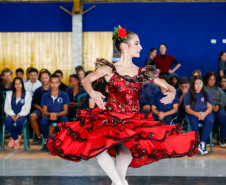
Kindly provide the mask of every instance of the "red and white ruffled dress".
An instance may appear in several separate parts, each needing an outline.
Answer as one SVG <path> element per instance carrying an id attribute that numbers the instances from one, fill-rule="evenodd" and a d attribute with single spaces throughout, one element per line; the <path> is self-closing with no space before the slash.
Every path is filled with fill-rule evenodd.
<path id="1" fill-rule="evenodd" d="M 133 157 L 130 167 L 136 168 L 165 158 L 173 158 L 194 155 L 200 142 L 198 132 L 191 132 L 182 134 L 180 130 L 181 128 L 180 124 L 172 125 L 166 125 L 162 122 L 154 121 L 152 117 L 146 118 L 139 113 L 139 98 L 141 87 L 144 83 L 152 82 L 158 76 L 159 70 L 151 66 L 145 66 L 144 68 L 140 68 L 138 75 L 131 77 L 118 74 L 113 64 L 103 59 L 98 59 L 96 65 L 97 67 L 105 65 L 110 66 L 114 74 L 108 83 L 109 89 L 109 98 L 106 106 L 106 110 L 102 110 L 98 108 L 82 110 L 78 113 L 79 121 L 62 123 L 59 123 L 60 131 L 55 134 L 48 140 L 47 145 L 50 154 L 59 156 L 64 159 L 76 162 L 83 160 L 88 160 L 96 156 L 105 150 L 112 156 L 116 156 L 116 151 L 115 146 L 123 142 L 130 151 Z"/>

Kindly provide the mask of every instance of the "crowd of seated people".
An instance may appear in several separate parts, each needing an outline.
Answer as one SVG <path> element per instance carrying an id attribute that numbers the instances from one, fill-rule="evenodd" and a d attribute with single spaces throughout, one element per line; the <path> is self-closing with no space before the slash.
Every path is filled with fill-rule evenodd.
<path id="1" fill-rule="evenodd" d="M 2 113 L 4 113 L 4 120 L 1 120 L 10 135 L 8 146 L 16 150 L 20 147 L 21 135 L 21 131 L 26 120 L 31 120 L 29 125 L 36 136 L 32 144 L 41 144 L 44 138 L 45 141 L 57 130 L 55 126 L 50 126 L 51 123 L 66 122 L 76 120 L 76 114 L 79 104 L 77 101 L 78 96 L 86 93 L 81 84 L 81 80 L 93 71 L 85 71 L 81 65 L 75 68 L 76 73 L 70 75 L 68 85 L 62 82 L 64 76 L 62 71 L 58 69 L 52 74 L 46 69 L 38 70 L 32 67 L 27 68 L 25 75 L 23 69 L 19 68 L 15 71 L 16 77 L 12 79 L 13 71 L 8 68 L 1 70 L 0 96 Z M 162 62 L 169 59 L 169 65 L 159 77 L 175 87 L 177 93 L 174 101 L 170 104 L 166 105 L 162 104 L 160 100 L 165 96 L 166 90 L 157 86 L 153 83 L 143 84 L 140 96 L 140 113 L 151 116 L 155 121 L 160 121 L 168 125 L 180 123 L 185 120 L 188 124 L 184 126 L 193 131 L 199 131 L 201 140 L 198 150 L 203 155 L 207 154 L 206 145 L 214 126 L 217 125 L 220 137 L 219 142 L 221 147 L 226 147 L 226 94 L 226 77 L 224 73 L 225 56 L 225 52 L 221 53 L 219 57 L 219 71 L 222 73 L 209 72 L 203 75 L 200 69 L 195 69 L 192 73 L 190 78 L 184 76 L 180 77 L 174 72 L 180 67 L 180 63 L 176 61 L 174 57 L 166 54 L 166 45 L 161 43 L 160 47 L 161 55 L 155 60 L 157 49 L 151 48 L 149 58 L 146 63 L 162 67 Z M 94 90 L 101 92 L 104 96 L 103 101 L 107 104 L 109 90 L 106 80 L 102 79 L 92 83 Z M 96 108 L 97 106 L 88 95 L 80 100 L 80 107 L 85 108 Z M 198 127 L 199 123 L 203 124 L 202 131 Z M 44 144 L 42 150 L 46 152 L 46 147 Z M 176 64 L 175 68 L 171 69 L 172 64 Z M 16 128 L 13 127 L 13 123 L 16 123 Z M 202 75 L 206 76 L 203 79 Z"/>

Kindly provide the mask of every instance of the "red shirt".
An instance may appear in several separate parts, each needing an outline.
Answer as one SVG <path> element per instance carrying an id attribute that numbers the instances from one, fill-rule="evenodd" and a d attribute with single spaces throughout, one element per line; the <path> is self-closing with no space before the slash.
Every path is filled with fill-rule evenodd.
<path id="1" fill-rule="evenodd" d="M 165 54 L 167 55 L 160 55 L 154 58 L 154 62 L 157 68 L 160 69 L 161 72 L 167 72 L 167 74 L 170 68 L 171 70 L 171 65 L 172 67 L 173 63 L 178 64 L 178 63 L 173 56 L 169 55 Z"/>

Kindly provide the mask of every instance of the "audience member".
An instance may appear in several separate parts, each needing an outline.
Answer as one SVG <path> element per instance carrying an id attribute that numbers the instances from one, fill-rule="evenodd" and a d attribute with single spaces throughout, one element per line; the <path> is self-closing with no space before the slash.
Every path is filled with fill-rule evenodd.
<path id="1" fill-rule="evenodd" d="M 45 141 L 52 135 L 55 129 L 54 125 L 49 128 L 49 124 L 52 122 L 68 122 L 67 113 L 68 115 L 68 106 L 70 102 L 68 94 L 64 92 L 59 89 L 60 84 L 60 80 L 58 76 L 59 75 L 53 74 L 50 78 L 50 84 L 51 90 L 44 94 L 43 94 L 41 102 L 42 109 L 42 113 L 43 117 L 41 118 L 40 125 Z M 45 144 L 42 150 L 46 151 L 47 149 L 46 144 Z"/>
<path id="2" fill-rule="evenodd" d="M 24 75 L 24 70 L 22 68 L 18 68 L 17 70 L 16 68 L 16 77 L 19 77 L 23 79 Z"/>
<path id="3" fill-rule="evenodd" d="M 161 74 L 165 74 L 168 75 L 172 73 L 175 73 L 176 71 L 181 65 L 173 56 L 166 54 L 167 47 L 166 44 L 162 43 L 159 47 L 160 55 L 154 58 L 154 62 L 158 69 L 160 69 L 161 73 Z M 172 69 L 171 68 L 173 64 L 177 65 Z"/>
<path id="4" fill-rule="evenodd" d="M 42 113 L 43 111 L 41 105 L 41 101 L 43 94 L 49 91 L 50 89 L 50 82 L 49 84 L 50 78 L 50 72 L 47 70 L 43 70 L 45 71 L 40 72 L 40 79 L 43 85 L 35 90 L 32 103 L 34 111 L 32 112 L 30 116 L 31 126 L 35 132 L 35 133 L 37 137 L 34 142 L 33 144 L 40 144 L 42 141 L 42 137 L 40 131 L 40 129 L 38 123 L 42 117 Z"/>
<path id="5" fill-rule="evenodd" d="M 220 77 L 226 75 L 226 51 L 222 51 L 219 55 L 218 60 L 218 68 Z"/>
<path id="6" fill-rule="evenodd" d="M 38 77 L 38 70 L 34 68 L 31 68 L 28 73 L 29 79 L 29 81 L 25 82 L 24 87 L 25 85 L 25 90 L 31 93 L 31 94 L 33 98 L 33 94 L 35 90 L 41 86 L 42 86 L 42 83 L 37 79 Z"/>
<path id="7" fill-rule="evenodd" d="M 226 96 L 226 75 L 225 75 L 223 76 L 222 76 L 220 81 L 220 85 Z"/>
<path id="8" fill-rule="evenodd" d="M 152 106 L 152 111 L 155 122 L 156 121 L 162 120 L 163 121 L 167 124 L 165 125 L 171 125 L 173 122 L 177 117 L 178 108 L 179 100 L 177 96 L 177 94 L 175 98 L 171 104 L 165 104 L 161 103 L 161 99 L 167 95 L 164 94 L 168 91 L 166 89 L 162 88 L 160 88 L 160 91 L 155 94 L 151 102 Z M 169 78 L 167 75 L 160 75 L 160 79 L 161 79 L 167 82 L 168 83 L 170 83 Z"/>
<path id="9" fill-rule="evenodd" d="M 81 94 L 86 93 L 86 91 L 82 88 L 79 86 L 79 79 L 78 75 L 74 74 L 72 75 L 70 75 L 69 80 L 70 88 L 69 88 L 65 91 L 68 93 L 70 101 L 70 103 L 68 111 L 68 116 L 70 117 L 74 117 L 76 116 L 77 106 L 78 108 L 77 97 Z M 85 98 L 83 98 L 83 99 L 80 103 L 82 104 L 84 102 Z"/>
<path id="10" fill-rule="evenodd" d="M 105 106 L 108 100 L 108 95 L 109 91 L 108 90 L 108 86 L 105 80 L 103 79 L 100 80 L 102 81 L 98 81 L 95 83 L 93 88 L 96 89 L 94 90 L 100 92 L 106 97 L 102 99 L 104 103 Z M 97 106 L 93 100 L 89 97 L 89 108 L 96 108 Z"/>
<path id="11" fill-rule="evenodd" d="M 63 72 L 61 70 L 57 70 L 53 73 L 55 74 L 59 77 L 60 81 L 60 84 L 59 89 L 62 91 L 66 91 L 68 88 L 68 86 L 62 82 L 63 78 Z"/>
<path id="12" fill-rule="evenodd" d="M 91 71 L 87 71 L 85 74 L 86 77 L 88 75 L 94 72 L 90 70 Z"/>
<path id="13" fill-rule="evenodd" d="M 80 70 L 84 70 L 83 66 L 80 65 L 76 67 L 75 68 L 76 73 L 77 75 Z"/>
<path id="14" fill-rule="evenodd" d="M 0 85 L 0 91 L 8 91 L 12 89 L 12 85 L 11 81 L 12 77 L 12 73 L 13 73 L 11 69 L 7 68 L 4 68 L 2 71 L 1 76 L 2 74 L 2 83 Z"/>
<path id="15" fill-rule="evenodd" d="M 176 89 L 178 89 L 179 85 L 179 78 L 177 74 L 173 73 L 171 73 L 170 76 L 170 84 Z"/>
<path id="16" fill-rule="evenodd" d="M 226 99 L 225 95 L 223 91 L 219 86 L 218 88 L 218 77 L 216 72 L 207 72 L 206 76 L 205 77 L 205 81 L 206 89 L 210 94 L 213 101 L 213 112 L 215 117 L 218 121 L 220 125 L 221 140 L 220 145 L 222 147 L 226 147 L 226 112 L 224 109 L 224 108 L 226 104 Z"/>
<path id="17" fill-rule="evenodd" d="M 178 120 L 183 120 L 181 119 L 185 118 L 184 100 L 184 98 L 186 94 L 189 90 L 190 85 L 189 80 L 187 77 L 181 77 L 179 83 L 179 87 L 176 92 L 180 102 L 179 103 L 178 116 Z"/>
<path id="18" fill-rule="evenodd" d="M 44 68 L 42 68 L 39 72 L 38 80 L 41 81 L 41 76 L 42 72 L 47 71 L 50 73 L 48 69 Z"/>
<path id="19" fill-rule="evenodd" d="M 26 71 L 26 79 L 23 80 L 24 82 L 25 83 L 29 81 L 29 71 L 34 67 L 28 67 Z"/>
<path id="20" fill-rule="evenodd" d="M 195 69 L 192 73 L 191 78 L 195 76 L 202 76 L 202 73 L 200 69 Z"/>
<path id="21" fill-rule="evenodd" d="M 212 100 L 210 95 L 205 89 L 203 83 L 202 77 L 198 75 L 199 76 L 194 76 L 191 80 L 191 86 L 189 92 L 185 94 L 184 101 L 184 105 L 188 121 L 191 127 L 192 131 L 197 131 L 199 130 L 198 125 L 200 122 L 204 124 L 204 127 L 202 131 L 201 137 L 201 141 L 198 148 L 198 151 L 203 155 L 207 154 L 208 152 L 205 147 L 205 145 L 213 128 L 214 122 L 214 117 L 212 111 Z"/>
<path id="22" fill-rule="evenodd" d="M 25 91 L 25 90 L 22 78 L 16 77 L 13 81 L 12 87 L 12 91 L 8 91 L 6 94 L 5 104 L 4 109 L 4 111 L 6 115 L 4 122 L 6 128 L 9 132 L 12 138 L 10 138 L 8 145 L 10 148 L 13 147 L 17 150 L 20 146 L 21 135 L 20 134 L 24 124 L 30 111 L 32 98 L 31 97 L 30 93 Z M 13 126 L 13 123 L 16 123 L 16 127 L 14 130 Z"/>
<path id="23" fill-rule="evenodd" d="M 78 70 L 78 75 L 80 82 L 85 78 L 85 71 L 84 70 L 80 70 L 79 72 Z"/>
<path id="24" fill-rule="evenodd" d="M 157 49 L 155 48 L 151 48 L 149 52 L 149 57 L 146 59 L 145 64 L 146 65 L 156 65 L 154 63 L 154 59 L 157 55 Z"/>
<path id="25" fill-rule="evenodd" d="M 148 83 L 144 85 L 143 84 L 142 88 L 139 101 L 140 105 L 140 113 L 143 114 L 151 112 L 151 100 L 153 99 L 154 95 L 155 94 L 160 91 L 159 87 L 157 86 L 153 83 Z"/>

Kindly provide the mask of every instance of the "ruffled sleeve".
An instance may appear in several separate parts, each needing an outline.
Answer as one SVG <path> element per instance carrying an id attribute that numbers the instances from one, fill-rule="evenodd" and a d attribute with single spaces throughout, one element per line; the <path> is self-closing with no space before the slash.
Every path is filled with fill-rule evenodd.
<path id="1" fill-rule="evenodd" d="M 160 70 L 155 67 L 151 65 L 146 65 L 146 66 L 142 68 L 138 78 L 139 78 L 139 81 L 144 84 L 147 83 L 153 82 L 155 78 L 157 78 L 159 76 Z"/>
<path id="2" fill-rule="evenodd" d="M 112 68 L 114 72 L 115 70 L 115 69 L 114 65 L 107 60 L 103 58 L 97 58 L 95 64 L 95 70 L 96 70 L 101 67 L 104 66 L 108 66 Z"/>

